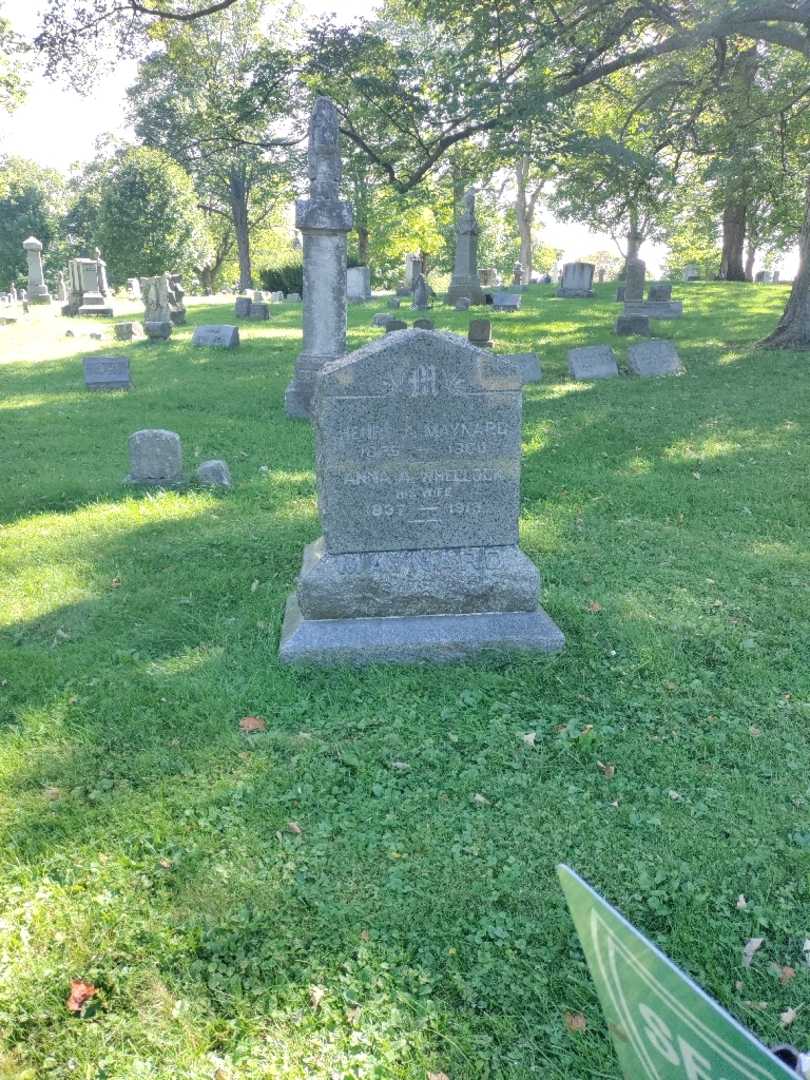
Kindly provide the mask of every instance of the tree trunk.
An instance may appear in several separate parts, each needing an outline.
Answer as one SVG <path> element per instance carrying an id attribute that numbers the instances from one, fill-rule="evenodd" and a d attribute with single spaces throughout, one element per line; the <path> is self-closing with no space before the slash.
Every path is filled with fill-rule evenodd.
<path id="1" fill-rule="evenodd" d="M 746 277 L 743 262 L 743 255 L 746 230 L 746 201 L 738 192 L 727 196 L 723 214 L 723 245 L 719 276 L 721 280 L 734 281 L 745 281 Z"/>
<path id="2" fill-rule="evenodd" d="M 247 186 L 243 171 L 235 167 L 231 172 L 229 178 L 229 187 L 230 203 L 237 244 L 238 257 L 240 274 L 240 290 L 252 288 L 252 274 L 249 239 L 247 196 Z"/>
<path id="3" fill-rule="evenodd" d="M 358 258 L 361 265 L 368 266 L 369 238 L 369 229 L 364 225 L 357 226 L 358 240 Z"/>
<path id="4" fill-rule="evenodd" d="M 753 270 L 756 253 L 756 248 L 749 236 L 746 254 L 744 272 L 746 281 L 751 282 L 753 281 Z"/>
<path id="5" fill-rule="evenodd" d="M 766 347 L 796 349 L 810 349 L 810 175 L 806 182 L 805 213 L 799 241 L 800 262 L 787 305 L 780 321 L 773 333 L 759 344 Z"/>
<path id="6" fill-rule="evenodd" d="M 522 284 L 530 284 L 533 261 L 532 226 L 532 215 L 527 197 L 527 176 L 530 162 L 526 154 L 518 162 L 515 169 L 516 189 L 515 210 L 520 242 L 520 252 L 521 278 Z"/>

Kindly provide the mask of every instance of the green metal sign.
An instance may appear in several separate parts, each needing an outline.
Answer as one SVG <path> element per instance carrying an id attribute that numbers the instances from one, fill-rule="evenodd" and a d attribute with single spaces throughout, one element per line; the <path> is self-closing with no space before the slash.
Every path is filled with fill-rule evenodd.
<path id="1" fill-rule="evenodd" d="M 792 1072 L 629 923 L 570 868 L 561 865 L 558 872 L 604 1012 L 624 1075 L 631 1080 L 784 1080 L 797 1074 Z"/>

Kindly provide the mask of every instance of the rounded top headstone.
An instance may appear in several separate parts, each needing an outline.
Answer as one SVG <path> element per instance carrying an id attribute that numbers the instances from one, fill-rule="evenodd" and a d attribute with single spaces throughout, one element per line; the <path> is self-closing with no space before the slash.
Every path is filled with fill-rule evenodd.
<path id="1" fill-rule="evenodd" d="M 43 250 L 43 245 L 36 237 L 31 236 L 25 240 L 22 245 L 27 250 Z"/>

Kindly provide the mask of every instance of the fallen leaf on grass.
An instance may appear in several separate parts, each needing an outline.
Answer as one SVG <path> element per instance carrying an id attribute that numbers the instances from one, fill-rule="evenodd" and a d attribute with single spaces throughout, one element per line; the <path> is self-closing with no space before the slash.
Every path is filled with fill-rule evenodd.
<path id="1" fill-rule="evenodd" d="M 738 898 L 735 905 L 737 910 L 742 910 L 747 908 L 747 901 L 744 895 L 741 894 Z"/>
<path id="2" fill-rule="evenodd" d="M 587 1027 L 587 1021 L 583 1014 L 573 1014 L 566 1012 L 564 1018 L 566 1026 L 570 1032 L 575 1033 L 584 1031 Z"/>
<path id="3" fill-rule="evenodd" d="M 258 579 L 254 579 L 251 585 L 250 589 L 251 593 L 255 593 L 259 587 L 260 583 Z"/>
<path id="4" fill-rule="evenodd" d="M 757 727 L 752 725 L 749 729 L 749 733 L 752 737 L 756 738 L 762 736 L 762 731 Z"/>
<path id="5" fill-rule="evenodd" d="M 245 716 L 239 722 L 239 728 L 241 732 L 249 734 L 266 731 L 266 722 L 263 718 L 256 716 Z"/>
<path id="6" fill-rule="evenodd" d="M 348 1009 L 346 1013 L 346 1018 L 349 1025 L 353 1027 L 357 1024 L 361 1010 L 359 1006 L 355 1006 L 355 1007 Z"/>
<path id="7" fill-rule="evenodd" d="M 407 771 L 410 767 L 409 763 L 402 761 L 392 761 L 391 764 L 391 768 L 396 770 L 403 771 Z"/>
<path id="8" fill-rule="evenodd" d="M 537 734 L 536 731 L 529 731 L 520 736 L 524 745 L 530 748 L 535 748 Z"/>
<path id="9" fill-rule="evenodd" d="M 161 858 L 159 861 L 159 865 L 162 869 L 167 870 L 172 869 L 173 865 L 172 861 L 167 858 Z"/>
<path id="10" fill-rule="evenodd" d="M 122 583 L 120 577 L 114 577 L 111 582 L 111 587 L 115 589 L 120 587 Z"/>
<path id="11" fill-rule="evenodd" d="M 597 613 L 601 612 L 602 608 L 601 604 L 596 601 L 590 601 L 587 605 L 586 610 L 592 613 Z"/>
<path id="12" fill-rule="evenodd" d="M 477 793 L 472 796 L 472 801 L 477 805 L 482 806 L 489 805 L 489 801 L 483 794 Z"/>
<path id="13" fill-rule="evenodd" d="M 287 831 L 295 835 L 302 835 L 303 831 L 300 825 L 295 821 L 289 821 L 287 824 Z"/>
<path id="14" fill-rule="evenodd" d="M 752 938 L 747 941 L 743 951 L 743 966 L 750 967 L 754 956 L 764 942 L 764 938 Z"/>
<path id="15" fill-rule="evenodd" d="M 72 980 L 70 986 L 70 994 L 66 1003 L 68 1010 L 74 1013 L 81 1013 L 87 1002 L 98 992 L 96 987 L 91 983 L 80 980 Z"/>
<path id="16" fill-rule="evenodd" d="M 674 801 L 682 801 L 682 795 L 678 792 L 672 789 L 668 791 L 669 798 Z"/>
<path id="17" fill-rule="evenodd" d="M 427 1080 L 450 1080 L 449 1076 L 443 1072 L 428 1072 L 427 1076 Z"/>
<path id="18" fill-rule="evenodd" d="M 614 778 L 616 769 L 614 764 L 604 763 L 597 761 L 597 765 L 600 770 L 606 779 L 610 780 Z"/>
<path id="19" fill-rule="evenodd" d="M 309 986 L 309 999 L 313 1010 L 317 1010 L 326 993 L 326 991 L 324 987 L 317 985 Z"/>
<path id="20" fill-rule="evenodd" d="M 45 787 L 43 794 L 48 801 L 55 801 L 61 798 L 61 789 L 55 786 Z"/>
<path id="21" fill-rule="evenodd" d="M 788 983 L 795 977 L 796 973 L 795 969 L 789 965 L 782 966 L 772 962 L 768 965 L 768 969 L 771 974 L 779 978 L 780 984 L 784 986 Z"/>
<path id="22" fill-rule="evenodd" d="M 802 1006 L 795 1008 L 789 1007 L 780 1014 L 780 1021 L 783 1028 L 787 1028 L 795 1021 Z"/>

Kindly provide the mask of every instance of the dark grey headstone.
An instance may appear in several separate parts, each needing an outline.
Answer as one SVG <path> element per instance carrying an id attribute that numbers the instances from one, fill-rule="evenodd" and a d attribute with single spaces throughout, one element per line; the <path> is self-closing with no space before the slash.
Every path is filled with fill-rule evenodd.
<path id="1" fill-rule="evenodd" d="M 617 287 L 616 296 L 616 302 L 624 302 L 625 298 L 625 286 L 621 285 Z"/>
<path id="2" fill-rule="evenodd" d="M 169 321 L 145 321 L 143 326 L 147 336 L 150 340 L 166 340 L 171 336 L 172 330 L 172 323 Z"/>
<path id="3" fill-rule="evenodd" d="M 407 329 L 408 327 L 407 322 L 398 319 L 390 318 L 385 324 L 386 333 L 391 333 Z"/>
<path id="4" fill-rule="evenodd" d="M 477 347 L 482 348 L 489 348 L 492 344 L 491 327 L 491 321 L 487 319 L 475 319 L 470 321 L 468 332 L 468 341 Z"/>
<path id="5" fill-rule="evenodd" d="M 249 316 L 251 320 L 267 321 L 270 317 L 270 305 L 266 302 L 258 302 L 252 301 Z"/>
<path id="6" fill-rule="evenodd" d="M 614 334 L 622 336 L 633 335 L 650 336 L 651 332 L 650 325 L 650 320 L 648 316 L 640 315 L 625 315 L 617 316 L 614 326 Z"/>
<path id="7" fill-rule="evenodd" d="M 387 306 L 390 308 L 395 310 L 400 308 L 401 304 L 400 298 L 389 297 L 387 301 Z"/>
<path id="8" fill-rule="evenodd" d="M 563 647 L 563 635 L 538 606 L 539 574 L 517 545 L 521 443 L 522 373 L 514 358 L 486 354 L 452 333 L 411 330 L 386 337 L 322 368 L 315 394 L 316 473 L 323 538 L 306 549 L 296 592 L 288 601 L 280 648 L 281 661 L 327 664 L 458 660 L 485 652 L 551 652 Z"/>
<path id="9" fill-rule="evenodd" d="M 202 325 L 195 328 L 192 339 L 192 345 L 198 346 L 219 347 L 230 349 L 238 347 L 240 343 L 238 327 L 226 324 L 217 324 L 213 325 Z"/>
<path id="10" fill-rule="evenodd" d="M 667 302 L 671 301 L 672 291 L 672 282 L 651 282 L 648 287 L 648 291 L 647 298 L 648 302 Z"/>
<path id="11" fill-rule="evenodd" d="M 179 435 L 164 429 L 143 429 L 132 434 L 128 441 L 130 472 L 125 482 L 136 485 L 164 487 L 177 487 L 185 484 L 182 469 L 182 448 Z"/>
<path id="12" fill-rule="evenodd" d="M 644 261 L 638 258 L 630 258 L 626 261 L 624 298 L 626 302 L 639 301 L 643 299 L 646 271 L 646 267 Z"/>
<path id="13" fill-rule="evenodd" d="M 663 340 L 652 340 L 631 346 L 628 355 L 628 363 L 631 371 L 640 376 L 649 377 L 683 373 L 683 368 L 675 346 L 672 342 Z"/>
<path id="14" fill-rule="evenodd" d="M 460 311 L 465 311 L 469 309 L 471 305 L 471 300 L 467 297 L 458 297 L 455 302 L 455 310 Z"/>
<path id="15" fill-rule="evenodd" d="M 84 380 L 86 388 L 90 390 L 129 390 L 132 385 L 129 360 L 126 356 L 94 356 L 83 358 Z"/>
<path id="16" fill-rule="evenodd" d="M 430 330 L 434 330 L 435 328 L 433 320 L 426 318 L 421 318 L 414 320 L 413 325 L 414 329 Z"/>
<path id="17" fill-rule="evenodd" d="M 286 295 L 286 302 L 301 302 L 301 295 L 296 292 L 291 292 Z"/>
<path id="18" fill-rule="evenodd" d="M 495 311 L 510 312 L 514 312 L 520 310 L 522 298 L 521 294 L 517 293 L 496 292 L 493 297 L 492 305 Z"/>
<path id="19" fill-rule="evenodd" d="M 238 297 L 235 301 L 234 307 L 235 317 L 246 318 L 250 316 L 252 302 L 249 297 Z"/>
<path id="20" fill-rule="evenodd" d="M 568 351 L 568 357 L 569 373 L 577 380 L 591 380 L 608 378 L 618 376 L 618 368 L 615 356 L 611 347 L 607 345 L 598 345 L 575 348 Z"/>
<path id="21" fill-rule="evenodd" d="M 373 316 L 371 324 L 374 327 L 384 327 L 393 317 L 389 313 L 379 312 Z"/>

